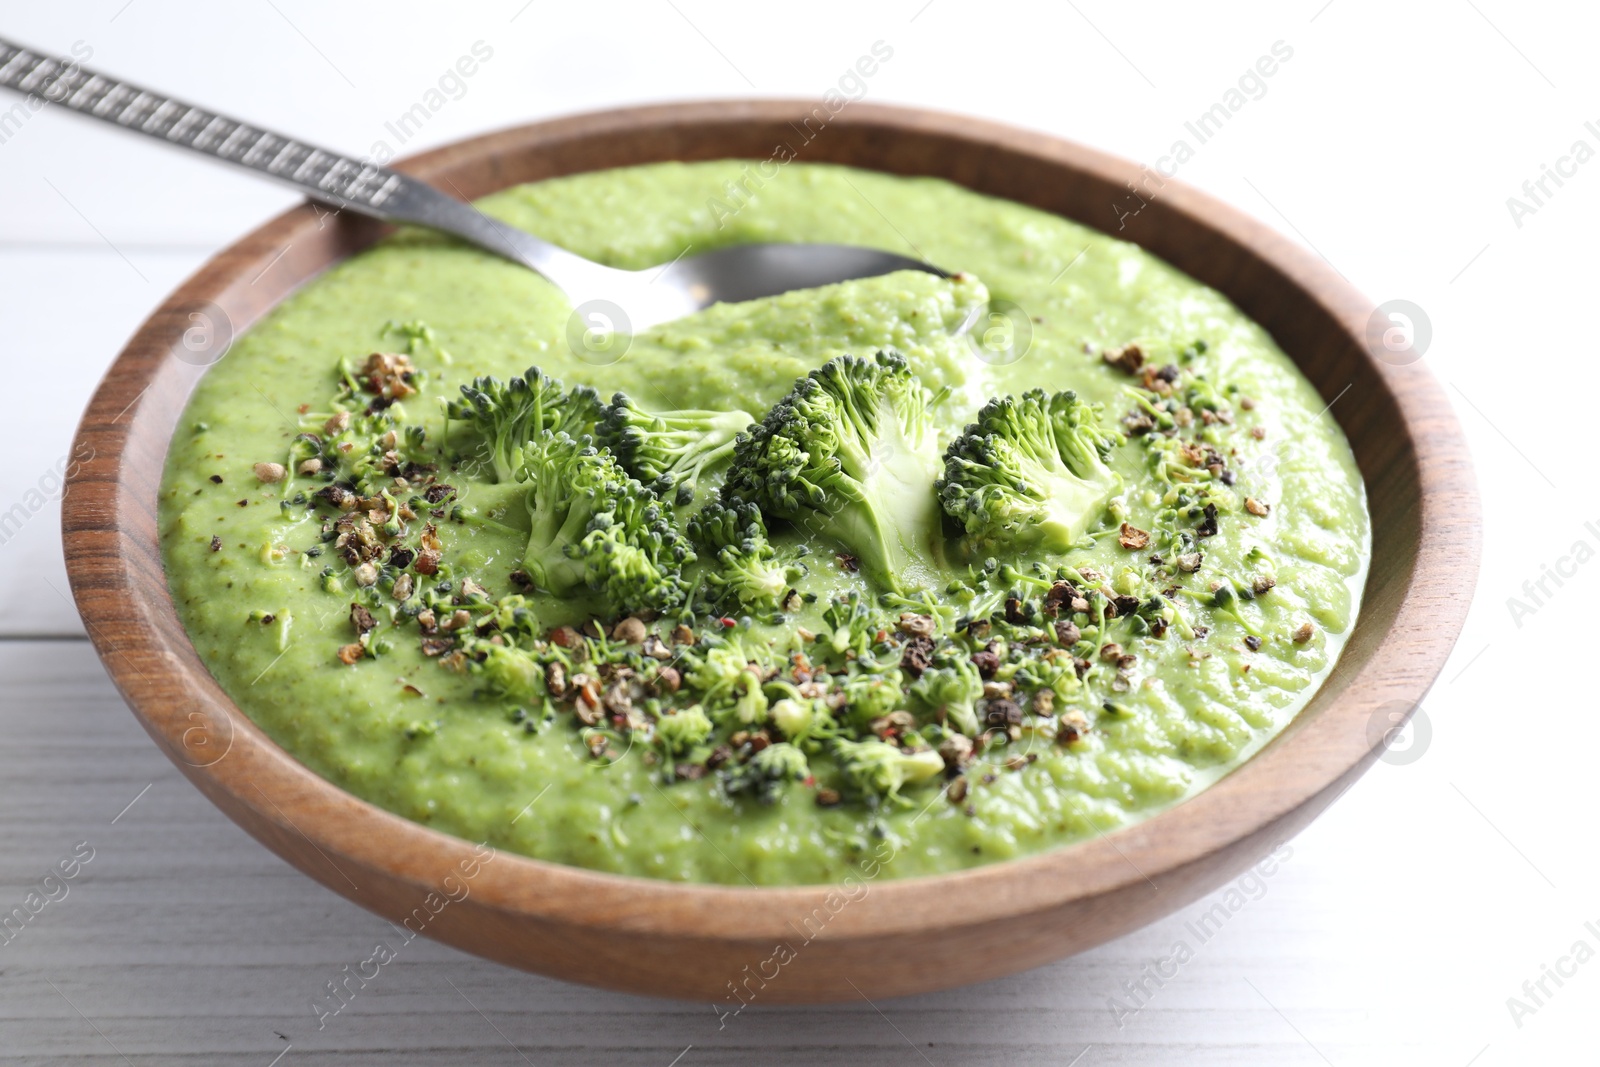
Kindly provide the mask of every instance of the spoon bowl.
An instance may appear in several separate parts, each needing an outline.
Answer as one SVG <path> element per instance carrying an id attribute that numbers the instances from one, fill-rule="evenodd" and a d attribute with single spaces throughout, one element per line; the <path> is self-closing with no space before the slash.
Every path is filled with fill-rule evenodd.
<path id="1" fill-rule="evenodd" d="M 677 318 L 719 302 L 731 303 L 906 270 L 917 270 L 947 278 L 947 272 L 922 261 L 867 247 L 827 244 L 764 243 L 726 247 L 639 272 L 621 272 L 617 293 L 638 291 L 637 304 L 643 316 L 632 319 L 635 330 Z"/>

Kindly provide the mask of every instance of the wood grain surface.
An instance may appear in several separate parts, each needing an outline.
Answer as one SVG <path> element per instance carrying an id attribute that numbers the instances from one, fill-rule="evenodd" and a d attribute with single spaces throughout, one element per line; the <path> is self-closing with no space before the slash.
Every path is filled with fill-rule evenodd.
<path id="1" fill-rule="evenodd" d="M 1419 365 L 1389 366 L 1372 359 L 1361 340 L 1372 307 L 1320 259 L 1202 194 L 1173 183 L 1130 223 L 1126 235 L 1230 296 L 1273 333 L 1331 403 L 1349 391 L 1361 400 L 1336 409 L 1368 482 L 1374 525 L 1374 558 L 1362 619 L 1329 683 L 1283 735 L 1219 785 L 1153 820 L 1066 851 L 942 878 L 875 884 L 761 992 L 768 1001 L 876 998 L 991 978 L 1094 946 L 1186 904 L 1244 869 L 1307 823 L 1377 756 L 1368 720 L 1390 701 L 1416 702 L 1432 682 L 1455 640 L 1474 585 L 1478 532 L 1475 488 L 1457 426 L 1434 381 Z M 240 330 L 305 278 L 377 237 L 378 227 L 348 219 L 326 228 L 305 208 L 281 217 L 221 254 L 177 292 L 136 335 L 92 400 L 79 434 L 80 454 L 93 454 L 70 481 L 62 511 L 69 575 L 90 636 L 115 682 L 159 745 L 213 802 L 265 844 L 332 889 L 393 920 L 410 913 L 473 848 L 375 809 L 317 779 L 271 743 L 231 705 L 196 659 L 167 600 L 155 535 L 156 486 L 168 436 L 199 370 L 170 353 L 194 311 L 218 308 Z M 511 964 L 618 989 L 712 998 L 771 949 L 827 890 L 687 887 L 600 875 L 499 855 L 473 881 L 471 895 L 440 912 L 426 934 Z M 851 109 L 809 158 L 944 177 L 1104 227 L 1136 167 L 1064 142 L 970 119 L 864 105 Z M 554 174 L 658 159 L 762 156 L 807 104 L 731 102 L 616 111 L 549 122 L 476 139 L 421 156 L 406 169 L 471 195 Z"/>

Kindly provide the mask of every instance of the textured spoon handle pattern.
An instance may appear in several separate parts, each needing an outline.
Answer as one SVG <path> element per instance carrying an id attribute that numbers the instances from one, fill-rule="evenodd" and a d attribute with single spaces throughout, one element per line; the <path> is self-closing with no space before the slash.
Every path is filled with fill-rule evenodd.
<path id="1" fill-rule="evenodd" d="M 406 180 L 398 172 L 298 141 L 87 69 L 75 61 L 42 53 L 0 39 L 0 86 L 262 173 L 297 187 L 318 200 L 377 214 Z"/>

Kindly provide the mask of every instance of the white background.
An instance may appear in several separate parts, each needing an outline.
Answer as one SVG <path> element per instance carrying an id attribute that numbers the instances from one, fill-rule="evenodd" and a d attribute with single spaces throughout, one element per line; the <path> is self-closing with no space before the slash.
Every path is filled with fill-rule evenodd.
<path id="1" fill-rule="evenodd" d="M 1505 0 L 1298 0 L 1227 5 L 1075 3 L 966 5 L 950 0 L 782 5 L 679 0 L 579 4 L 527 3 L 338 5 L 292 0 L 30 4 L 0 3 L 0 35 L 50 51 L 92 46 L 91 66 L 332 147 L 364 155 L 476 40 L 495 54 L 404 151 L 507 125 L 626 103 L 750 95 L 817 98 L 878 39 L 893 47 L 866 98 L 990 116 L 1152 163 L 1277 40 L 1294 55 L 1179 174 L 1311 246 L 1375 301 L 1404 298 L 1426 309 L 1434 337 L 1423 364 L 1442 380 L 1471 441 L 1484 499 L 1485 555 L 1472 620 L 1424 710 L 1432 736 L 1396 750 L 1293 844 L 1293 857 L 1147 1007 L 1119 1029 L 1105 1003 L 1146 962 L 1164 954 L 1200 906 L 1082 959 L 961 994 L 824 1011 L 751 1012 L 740 1022 L 745 1060 L 798 1056 L 906 1063 L 1002 1058 L 1091 1065 L 1116 1062 L 1504 1064 L 1593 1062 L 1600 961 L 1585 965 L 1519 1026 L 1506 1002 L 1581 939 L 1600 952 L 1600 873 L 1592 829 L 1600 734 L 1592 677 L 1600 564 L 1585 564 L 1537 604 L 1521 588 L 1583 541 L 1600 550 L 1593 405 L 1600 159 L 1583 166 L 1518 226 L 1506 202 L 1581 139 L 1600 151 L 1592 11 Z M 7 417 L 0 422 L 0 512 L 48 481 L 95 381 L 143 316 L 210 254 L 295 200 L 274 186 L 47 107 L 0 145 L 0 316 Z M 47 997 L 54 940 L 97 915 L 86 904 L 42 922 L 24 969 L 0 957 L 0 1061 L 7 1057 L 6 1029 L 28 1013 L 55 1021 L 31 1031 L 44 1063 L 53 1027 L 66 1062 L 177 1062 L 177 1053 L 263 1064 L 284 1048 L 286 1023 L 243 1007 L 260 997 L 297 1024 L 317 967 L 288 992 L 250 978 L 251 954 L 283 934 L 258 922 L 227 991 L 201 989 L 160 1027 L 138 1029 L 150 999 L 120 970 L 77 955 L 73 1012 Z M 109 731 L 126 729 L 67 599 L 54 500 L 0 549 L 0 632 L 11 644 L 0 700 L 84 693 Z M 552 1004 L 608 1003 L 614 1028 L 646 1005 L 501 971 L 431 946 L 406 963 L 417 989 L 453 965 L 518 993 L 501 1014 L 478 1014 L 439 980 L 438 1026 L 463 1046 L 483 1039 L 481 1062 L 577 1062 L 604 1021 L 566 1022 Z M 3 905 L 64 851 L 74 831 L 47 832 L 55 805 L 35 802 L 24 827 L 15 806 L 0 811 L 0 836 L 16 845 L 0 868 Z M 634 1033 L 630 1063 L 709 1062 L 728 1054 L 715 1027 L 661 1022 L 711 1015 L 704 1006 L 647 1005 L 661 1038 Z M 174 863 L 270 863 L 172 776 L 160 786 L 221 843 L 214 858 L 178 850 Z M 381 1026 L 301 1038 L 285 1060 L 383 1044 Z M 297 877 L 276 883 L 355 924 L 365 916 Z M 66 680 L 38 682 L 29 664 L 67 662 Z M 39 786 L 65 799 L 85 769 Z M 551 1014 L 539 1035 L 517 1026 L 542 1010 Z M 144 917 L 182 930 L 179 910 Z M 1536 609 L 1515 618 L 1511 596 Z"/>

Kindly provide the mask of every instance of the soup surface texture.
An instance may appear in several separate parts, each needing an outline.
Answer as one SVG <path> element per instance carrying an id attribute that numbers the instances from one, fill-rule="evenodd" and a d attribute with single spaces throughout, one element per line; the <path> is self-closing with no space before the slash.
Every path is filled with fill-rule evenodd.
<path id="1" fill-rule="evenodd" d="M 226 691 L 269 736 L 318 774 L 374 804 L 442 831 L 540 859 L 658 879 L 764 886 L 934 874 L 1036 853 L 1133 823 L 1202 789 L 1282 729 L 1322 682 L 1355 620 L 1370 546 L 1364 490 L 1347 444 L 1321 398 L 1261 328 L 1216 293 L 1132 245 L 1057 217 L 938 181 L 794 162 L 748 196 L 744 162 L 618 168 L 513 188 L 481 200 L 485 212 L 612 266 L 641 269 L 728 244 L 771 240 L 879 246 L 941 265 L 953 278 L 906 272 L 709 310 L 626 338 L 607 335 L 603 318 L 576 319 L 564 295 L 536 274 L 436 235 L 405 231 L 313 280 L 241 337 L 200 382 L 172 444 L 160 496 L 164 555 L 173 599 L 200 655 Z M 496 418 L 545 387 L 551 409 L 496 437 Z M 957 440 L 994 397 L 983 431 Z"/>

